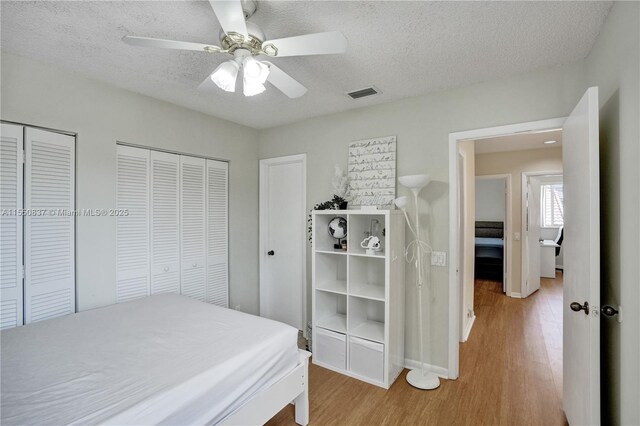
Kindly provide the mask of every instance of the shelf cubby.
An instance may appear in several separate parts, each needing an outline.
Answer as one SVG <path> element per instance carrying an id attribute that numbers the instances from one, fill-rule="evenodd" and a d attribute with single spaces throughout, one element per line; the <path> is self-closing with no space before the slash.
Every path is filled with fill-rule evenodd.
<path id="1" fill-rule="evenodd" d="M 384 343 L 385 315 L 385 302 L 362 298 L 355 296 L 350 296 L 349 303 L 349 334 L 354 336 L 373 341 Z"/>
<path id="2" fill-rule="evenodd" d="M 341 333 L 346 333 L 347 329 L 346 321 L 347 309 L 347 296 L 323 291 L 318 291 L 315 296 L 317 309 L 316 310 L 316 326 Z"/>
<path id="3" fill-rule="evenodd" d="M 348 237 L 348 250 L 350 254 L 361 255 L 366 255 L 366 249 L 361 247 L 361 243 L 367 236 L 372 235 L 378 237 L 382 243 L 382 250 L 372 255 L 367 255 L 374 257 L 384 257 L 386 249 L 386 239 L 383 235 L 383 231 L 386 227 L 385 222 L 385 216 L 381 214 L 360 214 L 349 216 Z"/>
<path id="4" fill-rule="evenodd" d="M 385 297 L 385 264 L 384 259 L 380 259 L 368 257 L 354 256 L 349 256 L 349 294 L 361 297 L 384 301 Z"/>
<path id="5" fill-rule="evenodd" d="M 341 211 L 326 211 L 328 214 L 316 215 L 315 214 L 313 222 L 314 240 L 314 246 L 316 251 L 346 253 L 341 249 L 335 249 L 334 246 L 338 241 L 329 234 L 329 229 L 328 225 L 331 220 L 336 217 L 341 217 L 347 220 L 347 215 L 342 213 Z"/>
<path id="6" fill-rule="evenodd" d="M 337 256 L 332 253 L 317 252 L 315 253 L 316 259 L 316 289 L 323 291 L 333 292 L 343 294 L 347 294 L 347 256 Z"/>

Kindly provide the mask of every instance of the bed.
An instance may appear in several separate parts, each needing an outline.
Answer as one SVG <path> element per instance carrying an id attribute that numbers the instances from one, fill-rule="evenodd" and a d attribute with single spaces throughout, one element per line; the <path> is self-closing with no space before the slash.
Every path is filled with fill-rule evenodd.
<path id="1" fill-rule="evenodd" d="M 308 395 L 307 370 L 309 353 L 297 349 L 297 330 L 285 324 L 219 307 L 174 294 L 162 294 L 7 330 L 1 333 L 1 421 L 3 425 L 18 424 L 262 424 L 291 402 L 295 402 L 296 422 L 303 425 L 308 423 Z"/>
<path id="2" fill-rule="evenodd" d="M 476 221 L 475 232 L 475 278 L 503 281 L 504 243 L 504 223 L 497 221 Z"/>

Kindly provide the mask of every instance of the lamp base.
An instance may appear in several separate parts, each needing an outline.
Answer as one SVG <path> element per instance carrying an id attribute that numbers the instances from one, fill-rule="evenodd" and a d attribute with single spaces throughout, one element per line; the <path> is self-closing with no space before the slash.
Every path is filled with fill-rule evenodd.
<path id="1" fill-rule="evenodd" d="M 426 372 L 423 374 L 421 369 L 413 369 L 407 374 L 406 379 L 409 384 L 414 387 L 421 389 L 427 390 L 431 390 L 435 389 L 439 387 L 440 383 L 439 377 L 433 373 L 429 372 Z"/>

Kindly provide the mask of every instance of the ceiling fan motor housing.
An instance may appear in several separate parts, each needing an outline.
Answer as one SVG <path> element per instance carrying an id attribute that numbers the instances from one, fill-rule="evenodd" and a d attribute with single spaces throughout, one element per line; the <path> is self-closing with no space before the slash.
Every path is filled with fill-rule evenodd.
<path id="1" fill-rule="evenodd" d="M 227 33 L 226 34 L 222 28 L 219 34 L 220 38 L 220 42 L 223 49 L 227 50 L 231 53 L 238 49 L 245 49 L 250 50 L 253 54 L 257 54 L 261 53 L 262 46 L 265 36 L 262 30 L 255 24 L 251 22 L 246 22 L 247 31 L 249 35 L 249 40 L 244 39 L 243 35 L 231 32 Z"/>

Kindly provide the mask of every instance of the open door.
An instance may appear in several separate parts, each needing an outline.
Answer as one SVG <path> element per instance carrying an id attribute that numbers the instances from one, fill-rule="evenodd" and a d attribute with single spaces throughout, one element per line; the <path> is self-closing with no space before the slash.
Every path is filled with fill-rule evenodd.
<path id="1" fill-rule="evenodd" d="M 527 256 L 527 260 L 523 266 L 526 268 L 526 273 L 525 292 L 524 297 L 528 297 L 540 288 L 540 190 L 541 186 L 539 178 L 534 176 L 526 176 L 526 217 L 525 240 Z"/>
<path id="2" fill-rule="evenodd" d="M 563 247 L 564 253 L 563 365 L 563 405 L 568 422 L 573 425 L 594 425 L 600 423 L 600 256 L 599 191 L 599 126 L 598 87 L 588 89 L 566 121 L 563 127 L 564 211 L 565 235 Z"/>

